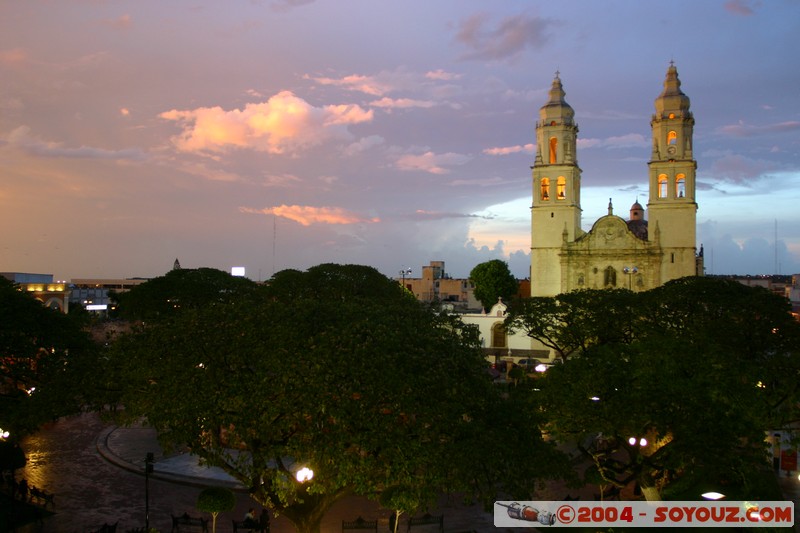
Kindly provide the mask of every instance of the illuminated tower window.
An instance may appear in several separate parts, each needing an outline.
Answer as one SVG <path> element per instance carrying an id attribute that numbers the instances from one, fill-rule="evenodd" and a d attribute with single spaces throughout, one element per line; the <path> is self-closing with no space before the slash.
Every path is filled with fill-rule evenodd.
<path id="1" fill-rule="evenodd" d="M 556 158 L 557 154 L 557 146 L 558 142 L 556 138 L 551 138 L 549 143 L 550 149 L 550 164 L 555 164 L 557 160 Z"/>
<path id="2" fill-rule="evenodd" d="M 563 176 L 559 176 L 557 180 L 557 200 L 564 200 L 566 197 L 566 180 Z"/>
<path id="3" fill-rule="evenodd" d="M 669 131 L 667 140 L 669 145 L 676 145 L 677 143 L 677 133 L 674 131 Z"/>
<path id="4" fill-rule="evenodd" d="M 676 177 L 676 189 L 675 193 L 677 198 L 681 198 L 685 197 L 685 174 L 678 174 Z"/>
<path id="5" fill-rule="evenodd" d="M 666 174 L 662 174 L 658 176 L 658 198 L 666 198 L 668 191 L 668 179 Z"/>
<path id="6" fill-rule="evenodd" d="M 549 200 L 550 187 L 550 183 L 549 178 L 541 178 L 541 200 Z"/>

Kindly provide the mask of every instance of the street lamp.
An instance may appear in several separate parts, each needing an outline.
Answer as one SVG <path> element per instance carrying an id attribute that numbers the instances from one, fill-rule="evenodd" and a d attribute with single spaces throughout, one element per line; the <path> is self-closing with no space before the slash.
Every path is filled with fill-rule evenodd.
<path id="1" fill-rule="evenodd" d="M 638 440 L 639 447 L 646 447 L 648 443 L 646 439 L 647 438 L 641 437 L 643 438 L 638 439 L 635 437 L 630 437 L 628 440 L 629 445 L 634 446 L 636 446 Z"/>
<path id="2" fill-rule="evenodd" d="M 409 268 L 404 268 L 400 270 L 399 274 L 401 275 L 402 281 L 402 285 L 405 289 L 405 279 L 406 275 L 411 275 L 413 269 Z"/>
<path id="3" fill-rule="evenodd" d="M 632 290 L 632 277 L 639 271 L 638 267 L 635 266 L 631 267 L 623 267 L 623 272 L 628 275 L 629 282 L 628 285 L 629 285 L 627 289 Z"/>
<path id="4" fill-rule="evenodd" d="M 313 478 L 314 474 L 313 470 L 312 470 L 307 467 L 304 467 L 298 470 L 296 474 L 296 478 L 298 482 L 303 483 L 309 481 Z"/>

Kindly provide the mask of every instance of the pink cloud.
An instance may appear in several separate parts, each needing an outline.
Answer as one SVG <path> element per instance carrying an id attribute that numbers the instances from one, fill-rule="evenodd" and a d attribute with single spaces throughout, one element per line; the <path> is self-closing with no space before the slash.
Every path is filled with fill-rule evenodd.
<path id="1" fill-rule="evenodd" d="M 115 19 L 105 19 L 101 22 L 104 24 L 115 29 L 129 29 L 132 25 L 132 19 L 129 14 L 125 14 Z"/>
<path id="2" fill-rule="evenodd" d="M 789 132 L 800 130 L 800 121 L 785 121 L 785 122 L 756 126 L 748 125 L 742 122 L 735 124 L 723 126 L 717 129 L 720 133 L 735 137 L 750 137 L 765 134 Z"/>
<path id="3" fill-rule="evenodd" d="M 436 103 L 431 101 L 417 100 L 405 98 L 395 99 L 385 97 L 378 100 L 373 101 L 368 104 L 374 107 L 393 109 L 424 108 L 434 107 Z"/>
<path id="4" fill-rule="evenodd" d="M 183 132 L 172 139 L 173 144 L 181 151 L 223 151 L 229 148 L 246 148 L 275 154 L 294 153 L 301 149 L 316 145 L 333 138 L 350 138 L 345 126 L 373 120 L 373 112 L 356 105 L 334 105 L 315 107 L 288 91 L 282 91 L 265 102 L 247 105 L 242 109 L 225 110 L 218 106 L 185 111 L 173 110 L 160 114 L 161 118 L 178 122 L 184 127 Z"/>
<path id="5" fill-rule="evenodd" d="M 724 5 L 724 7 L 727 11 L 738 15 L 749 16 L 754 14 L 755 12 L 751 5 L 753 3 L 746 0 L 728 0 Z"/>
<path id="6" fill-rule="evenodd" d="M 451 171 L 444 166 L 462 165 L 469 161 L 472 157 L 462 154 L 452 153 L 436 154 L 430 151 L 419 155 L 409 154 L 402 156 L 397 160 L 396 165 L 400 170 L 409 171 L 419 170 L 434 174 L 446 174 Z"/>
<path id="7" fill-rule="evenodd" d="M 483 152 L 488 155 L 507 155 L 520 152 L 533 153 L 535 149 L 535 144 L 531 143 L 524 145 L 518 145 L 506 147 L 497 147 L 484 149 Z"/>
<path id="8" fill-rule="evenodd" d="M 328 85 L 340 87 L 350 90 L 358 91 L 375 96 L 380 96 L 391 90 L 391 87 L 385 83 L 379 81 L 375 78 L 371 76 L 357 75 L 349 75 L 341 78 L 319 77 L 315 77 L 305 76 L 306 79 L 310 79 L 322 85 Z"/>
<path id="9" fill-rule="evenodd" d="M 23 49 L 19 48 L 13 48 L 15 49 L 0 50 L 0 64 L 6 65 L 10 66 L 19 65 L 25 62 L 28 58 L 27 54 Z"/>
<path id="10" fill-rule="evenodd" d="M 308 226 L 319 223 L 324 224 L 344 225 L 366 223 L 376 223 L 381 221 L 378 217 L 368 218 L 356 214 L 337 207 L 321 207 L 290 205 L 279 206 L 257 209 L 242 207 L 239 208 L 240 212 L 254 214 L 262 214 L 278 216 L 284 218 L 295 221 L 304 226 Z"/>
<path id="11" fill-rule="evenodd" d="M 461 78 L 462 74 L 451 73 L 444 71 L 441 69 L 436 69 L 438 70 L 426 72 L 425 76 L 427 79 L 436 80 L 448 81 Z"/>

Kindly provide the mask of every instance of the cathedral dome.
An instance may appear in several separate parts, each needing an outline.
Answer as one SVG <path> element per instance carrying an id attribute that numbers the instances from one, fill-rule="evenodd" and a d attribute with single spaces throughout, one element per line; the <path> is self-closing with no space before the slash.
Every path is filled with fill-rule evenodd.
<path id="1" fill-rule="evenodd" d="M 642 220 L 644 217 L 644 209 L 642 205 L 637 201 L 630 207 L 630 220 Z"/>

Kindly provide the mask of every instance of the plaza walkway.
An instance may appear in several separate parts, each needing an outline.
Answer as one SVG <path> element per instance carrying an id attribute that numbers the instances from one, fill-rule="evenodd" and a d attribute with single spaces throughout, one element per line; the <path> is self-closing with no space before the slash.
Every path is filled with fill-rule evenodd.
<path id="1" fill-rule="evenodd" d="M 39 524 L 33 524 L 17 529 L 18 533 L 87 533 L 107 524 L 117 523 L 117 533 L 145 526 L 145 494 L 144 459 L 148 452 L 154 453 L 155 465 L 149 483 L 149 524 L 163 533 L 171 532 L 171 515 L 203 516 L 195 509 L 196 497 L 205 486 L 224 486 L 234 489 L 237 495 L 237 505 L 232 513 L 221 513 L 217 523 L 217 531 L 223 533 L 232 532 L 232 519 L 240 520 L 251 506 L 261 510 L 232 478 L 219 469 L 200 466 L 196 459 L 187 454 L 165 455 L 158 444 L 154 432 L 146 428 L 120 428 L 107 426 L 93 413 L 58 420 L 44 427 L 40 432 L 22 442 L 29 461 L 26 467 L 17 471 L 17 478 L 25 477 L 29 484 L 55 495 L 56 513 Z M 465 506 L 457 499 L 443 498 L 431 514 L 444 514 L 445 532 L 450 533 L 474 532 L 481 533 L 512 531 L 516 530 L 494 528 L 492 515 L 483 511 L 480 506 Z M 353 520 L 360 516 L 366 519 L 378 519 L 381 531 L 388 531 L 389 511 L 362 497 L 348 497 L 335 504 L 323 520 L 321 533 L 341 533 L 341 520 Z M 295 529 L 286 519 L 272 517 L 271 533 L 292 533 Z M 431 533 L 436 530 L 422 528 L 418 533 Z M 400 524 L 405 532 L 406 517 L 402 517 Z"/>
<path id="2" fill-rule="evenodd" d="M 251 506 L 261 510 L 232 478 L 219 469 L 200 466 L 194 457 L 182 453 L 165 454 L 158 445 L 154 431 L 146 428 L 120 428 L 106 425 L 93 413 L 58 420 L 47 425 L 38 433 L 22 442 L 29 463 L 17 473 L 18 478 L 24 477 L 30 484 L 55 495 L 56 513 L 39 524 L 33 524 L 17 529 L 18 533 L 85 533 L 96 530 L 104 524 L 118 524 L 117 533 L 144 526 L 146 515 L 144 461 L 147 452 L 154 453 L 155 465 L 149 484 L 149 524 L 161 533 L 171 532 L 171 517 L 188 513 L 193 516 L 202 516 L 195 508 L 197 494 L 207 486 L 223 486 L 235 489 L 238 504 L 233 512 L 220 514 L 216 531 L 223 533 L 232 532 L 232 519 L 240 520 Z M 445 533 L 491 533 L 536 532 L 535 528 L 494 528 L 492 515 L 483 511 L 480 506 L 465 506 L 457 499 L 443 498 L 431 514 L 444 514 Z M 369 520 L 378 519 L 381 533 L 388 532 L 389 511 L 364 498 L 348 497 L 337 503 L 328 513 L 322 523 L 322 533 L 341 533 L 341 520 L 353 520 L 360 516 Z M 797 471 L 788 476 L 782 474 L 778 477 L 785 499 L 794 501 L 796 510 L 800 495 L 800 482 Z M 560 500 L 566 494 L 592 500 L 591 488 L 578 492 L 555 485 L 539 497 L 543 500 Z M 292 525 L 282 517 L 272 517 L 272 533 L 294 533 Z M 436 528 L 421 528 L 414 533 L 433 533 Z M 405 532 L 406 517 L 401 517 L 400 530 Z"/>

